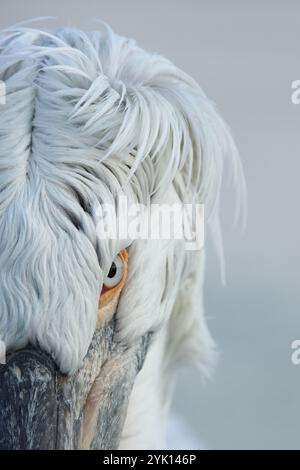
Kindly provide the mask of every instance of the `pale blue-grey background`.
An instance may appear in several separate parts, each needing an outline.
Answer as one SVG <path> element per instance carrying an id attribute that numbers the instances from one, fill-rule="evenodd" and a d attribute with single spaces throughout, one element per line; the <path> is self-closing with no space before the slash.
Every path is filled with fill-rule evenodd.
<path id="1" fill-rule="evenodd" d="M 188 433 L 193 433 L 192 441 L 209 448 L 300 448 L 300 368 L 291 364 L 291 341 L 300 338 L 299 285 L 300 266 L 299 179 L 300 168 L 299 151 L 300 107 L 291 103 L 291 81 L 300 78 L 299 42 L 300 34 L 300 3 L 296 1 L 190 0 L 109 0 L 51 0 L 0 0 L 0 28 L 30 17 L 53 15 L 59 18 L 49 23 L 54 27 L 69 24 L 90 29 L 97 27 L 91 20 L 97 18 L 107 21 L 116 32 L 133 37 L 144 47 L 163 54 L 197 79 L 208 95 L 215 100 L 232 129 L 241 154 L 247 179 L 249 198 L 249 218 L 246 232 L 243 236 L 231 228 L 232 197 L 229 190 L 225 192 L 222 213 L 227 269 L 227 287 L 221 287 L 216 257 L 210 246 L 205 291 L 205 302 L 210 327 L 219 346 L 220 357 L 214 380 L 204 385 L 195 371 L 183 371 L 177 388 L 173 410 L 179 421 L 183 421 Z"/>

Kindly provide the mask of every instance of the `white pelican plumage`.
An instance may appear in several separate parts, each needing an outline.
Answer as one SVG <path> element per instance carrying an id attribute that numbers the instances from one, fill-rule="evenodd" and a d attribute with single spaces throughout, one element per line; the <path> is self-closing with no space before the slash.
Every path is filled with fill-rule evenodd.
<path id="1" fill-rule="evenodd" d="M 53 33 L 18 25 L 0 32 L 0 78 L 6 89 L 6 101 L 0 108 L 0 338 L 7 351 L 7 364 L 0 366 L 0 449 L 159 448 L 164 446 L 164 428 L 178 364 L 192 362 L 206 372 L 214 356 L 214 344 L 207 327 L 202 306 L 204 250 L 187 251 L 184 240 L 134 240 L 115 238 L 99 239 L 99 208 L 110 203 L 118 214 L 117 195 L 121 193 L 132 204 L 204 203 L 206 214 L 222 258 L 218 214 L 223 167 L 232 168 L 235 188 L 243 192 L 244 180 L 237 152 L 229 130 L 215 108 L 195 81 L 165 58 L 142 50 L 134 41 L 117 35 L 107 25 L 99 32 L 84 32 L 69 27 Z"/>

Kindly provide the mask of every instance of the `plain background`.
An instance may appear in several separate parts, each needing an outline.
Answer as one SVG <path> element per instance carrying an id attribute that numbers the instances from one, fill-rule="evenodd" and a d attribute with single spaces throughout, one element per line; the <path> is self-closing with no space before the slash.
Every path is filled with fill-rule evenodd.
<path id="1" fill-rule="evenodd" d="M 217 259 L 210 245 L 205 290 L 205 302 L 209 324 L 220 350 L 220 357 L 213 381 L 203 384 L 196 371 L 182 371 L 176 391 L 173 411 L 194 437 L 195 442 L 202 442 L 205 447 L 222 449 L 255 448 L 300 448 L 300 367 L 291 364 L 291 342 L 300 338 L 299 248 L 300 236 L 299 209 L 299 141 L 300 107 L 291 103 L 291 82 L 300 78 L 299 58 L 300 5 L 299 1 L 187 0 L 109 0 L 50 0 L 0 0 L 0 28 L 31 17 L 52 15 L 58 18 L 45 23 L 52 27 L 73 25 L 86 29 L 96 29 L 98 25 L 92 21 L 97 18 L 108 22 L 116 32 L 136 39 L 141 46 L 166 56 L 195 78 L 215 102 L 232 129 L 242 158 L 248 186 L 249 208 L 248 226 L 244 235 L 231 229 L 232 196 L 229 190 L 224 191 L 222 213 L 227 270 L 227 288 L 221 286 Z"/>

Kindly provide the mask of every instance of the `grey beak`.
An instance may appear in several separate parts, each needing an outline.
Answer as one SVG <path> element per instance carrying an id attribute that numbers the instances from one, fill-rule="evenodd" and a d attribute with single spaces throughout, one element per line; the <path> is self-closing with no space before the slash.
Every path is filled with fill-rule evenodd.
<path id="1" fill-rule="evenodd" d="M 114 449 L 118 448 L 125 419 L 129 400 L 136 376 L 142 367 L 148 346 L 148 338 L 143 338 L 129 349 L 114 342 L 114 323 L 111 322 L 104 327 L 96 331 L 82 368 L 70 376 L 61 374 L 50 356 L 38 348 L 29 347 L 8 355 L 6 364 L 0 366 L 0 450 L 39 449 Z"/>

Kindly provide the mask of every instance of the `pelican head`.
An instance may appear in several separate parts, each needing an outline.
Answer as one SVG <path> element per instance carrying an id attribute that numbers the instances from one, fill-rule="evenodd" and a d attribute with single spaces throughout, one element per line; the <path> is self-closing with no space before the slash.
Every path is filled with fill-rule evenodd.
<path id="1" fill-rule="evenodd" d="M 235 188 L 244 184 L 238 157 L 230 132 L 213 105 L 195 81 L 165 58 L 144 51 L 132 40 L 119 36 L 104 24 L 100 32 L 84 32 L 69 27 L 53 33 L 21 26 L 9 28 L 0 33 L 0 79 L 6 90 L 5 102 L 0 104 L 0 340 L 6 351 L 5 364 L 0 366 L 0 449 L 79 449 L 158 448 L 164 446 L 164 427 L 174 383 L 175 372 L 180 364 L 191 362 L 207 371 L 214 355 L 214 344 L 207 327 L 202 306 L 202 292 L 204 249 L 189 250 L 183 237 L 151 239 L 135 237 L 131 234 L 103 236 L 115 221 L 127 218 L 119 197 L 125 199 L 129 210 L 137 205 L 204 204 L 206 217 L 219 247 L 218 210 L 223 165 L 233 169 Z M 104 217 L 104 207 L 113 209 Z"/>

